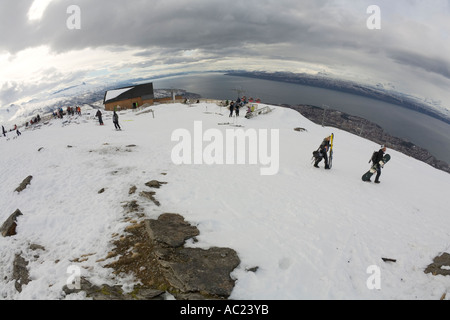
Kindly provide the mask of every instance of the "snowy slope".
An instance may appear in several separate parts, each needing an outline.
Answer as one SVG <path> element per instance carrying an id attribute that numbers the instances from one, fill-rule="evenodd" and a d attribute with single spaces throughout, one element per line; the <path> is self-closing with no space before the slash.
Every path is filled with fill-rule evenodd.
<path id="1" fill-rule="evenodd" d="M 450 175 L 389 149 L 393 160 L 384 168 L 380 185 L 362 183 L 361 176 L 368 168 L 368 160 L 378 145 L 337 129 L 317 126 L 293 110 L 275 107 L 272 113 L 248 120 L 242 117 L 237 121 L 247 130 L 260 133 L 265 129 L 279 130 L 279 169 L 276 175 L 261 176 L 262 164 L 191 164 L 174 165 L 172 153 L 178 142 L 171 139 L 175 130 L 184 129 L 194 135 L 195 121 L 201 121 L 203 132 L 213 128 L 225 133 L 233 127 L 217 125 L 230 120 L 226 111 L 212 104 L 200 104 L 190 108 L 180 104 L 154 106 L 155 119 L 151 113 L 139 114 L 128 110 L 119 114 L 123 132 L 114 131 L 110 113 L 105 112 L 105 126 L 99 126 L 88 110 L 84 110 L 84 115 L 64 124 L 58 118 L 36 130 L 24 131 L 19 139 L 0 139 L 0 224 L 18 208 L 25 214 L 18 219 L 17 236 L 0 239 L 0 299 L 84 299 L 82 294 L 65 297 L 61 290 L 68 280 L 68 267 L 75 265 L 82 268 L 83 275 L 95 283 L 124 284 L 127 290 L 133 289 L 133 277 L 114 278 L 110 270 L 103 267 L 108 261 L 101 261 L 112 248 L 112 234 L 123 234 L 128 223 L 123 220 L 123 202 L 131 200 L 128 191 L 133 184 L 141 188 L 147 181 L 155 179 L 169 183 L 156 192 L 161 208 L 150 203 L 145 206 L 146 218 L 156 218 L 164 212 L 179 213 L 200 229 L 199 242 L 187 244 L 193 247 L 208 248 L 212 246 L 229 247 L 238 252 L 242 264 L 231 275 L 237 279 L 231 299 L 438 299 L 445 293 L 450 296 L 450 277 L 426 275 L 423 271 L 441 252 L 450 252 L 450 220 L 447 197 Z M 333 170 L 316 169 L 311 164 L 312 151 L 333 131 L 336 137 Z M 11 278 L 14 256 L 19 253 L 28 259 L 31 281 L 19 295 Z M 367 287 L 370 266 L 379 267 L 381 288 L 372 290 Z M 19 194 L 13 191 L 27 175 L 34 175 L 31 185 Z M 46 247 L 38 256 L 28 248 L 31 242 Z M 396 259 L 397 263 L 384 263 L 382 257 Z M 306 132 L 293 131 L 298 127 L 306 128 Z M 245 271 L 258 266 L 257 272 Z M 73 262 L 83 256 L 85 261 Z"/>

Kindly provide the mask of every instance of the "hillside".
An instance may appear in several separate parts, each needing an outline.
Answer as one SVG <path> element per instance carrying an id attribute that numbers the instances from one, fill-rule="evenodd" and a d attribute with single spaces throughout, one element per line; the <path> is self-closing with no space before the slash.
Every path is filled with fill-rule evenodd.
<path id="1" fill-rule="evenodd" d="M 185 246 L 193 248 L 227 247 L 237 251 L 241 264 L 230 274 L 236 280 L 230 299 L 241 300 L 378 299 L 450 299 L 450 277 L 423 273 L 436 257 L 450 250 L 450 238 L 447 194 L 450 178 L 448 174 L 398 152 L 387 149 L 393 160 L 384 167 L 380 185 L 364 183 L 360 178 L 368 169 L 368 158 L 379 145 L 341 130 L 316 125 L 294 110 L 272 106 L 273 112 L 248 120 L 242 116 L 236 121 L 252 137 L 257 137 L 257 144 L 247 145 L 243 164 L 206 164 L 213 160 L 231 163 L 230 149 L 219 150 L 229 145 L 228 135 L 237 128 L 218 124 L 229 122 L 228 111 L 213 104 L 199 103 L 191 107 L 181 104 L 161 105 L 139 112 L 126 111 L 119 113 L 122 131 L 114 131 L 110 113 L 105 112 L 105 126 L 99 126 L 90 107 L 83 107 L 83 116 L 49 121 L 23 131 L 20 137 L 0 138 L 0 174 L 2 186 L 0 190 L 0 224 L 18 209 L 24 214 L 17 219 L 16 236 L 0 237 L 0 299 L 87 299 L 85 293 L 65 294 L 63 288 L 71 274 L 68 270 L 76 266 L 92 284 L 122 285 L 124 291 L 131 292 L 140 281 L 132 274 L 115 274 L 109 266 L 120 257 L 107 256 L 114 248 L 114 242 L 128 233 L 127 229 L 141 219 L 157 219 L 162 213 L 178 213 L 201 232 L 194 241 L 189 240 Z M 311 164 L 312 152 L 333 132 L 336 138 L 333 170 L 315 169 Z M 16 254 L 26 259 L 30 280 L 18 291 L 13 277 Z M 142 199 L 138 192 L 129 194 L 133 185 L 141 192 L 149 180 L 167 181 L 154 195 L 160 205 Z M 142 208 L 142 215 L 128 219 L 124 206 L 132 200 L 138 201 Z M 184 139 L 176 139 L 190 133 L 192 147 L 197 147 L 192 154 L 179 152 Z M 31 183 L 21 193 L 14 191 L 23 180 L 32 175 Z M 174 164 L 183 156 L 196 164 Z M 374 276 L 381 287 L 374 289 L 371 284 Z M 224 141 L 211 142 L 221 132 Z"/>
<path id="2" fill-rule="evenodd" d="M 321 125 L 323 122 L 325 126 L 338 128 L 378 143 L 387 145 L 391 148 L 416 159 L 424 162 L 440 170 L 450 173 L 450 166 L 444 161 L 436 159 L 428 150 L 418 146 L 411 142 L 391 135 L 387 133 L 378 125 L 365 119 L 344 113 L 337 110 L 328 110 L 327 118 L 324 118 L 324 109 L 319 107 L 304 105 L 299 105 L 295 106 L 286 106 L 299 112 L 304 116 L 315 123 Z"/>

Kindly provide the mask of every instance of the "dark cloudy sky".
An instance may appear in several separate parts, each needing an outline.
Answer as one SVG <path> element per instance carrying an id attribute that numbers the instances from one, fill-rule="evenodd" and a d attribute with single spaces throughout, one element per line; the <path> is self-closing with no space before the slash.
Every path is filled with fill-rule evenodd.
<path id="1" fill-rule="evenodd" d="M 351 79 L 366 83 L 381 83 L 406 93 L 440 102 L 443 108 L 450 108 L 450 0 L 233 0 L 1 0 L 0 8 L 0 107 L 30 99 L 34 95 L 83 82 L 100 83 L 143 76 L 148 77 L 183 71 L 199 71 L 229 69 L 305 72 L 311 73 L 324 72 L 339 78 Z M 376 4 L 381 10 L 381 30 L 371 30 L 366 26 L 370 15 L 366 8 Z M 81 29 L 68 29 L 67 21 L 80 23 Z M 73 11 L 67 11 L 74 4 L 80 9 L 79 16 Z"/>

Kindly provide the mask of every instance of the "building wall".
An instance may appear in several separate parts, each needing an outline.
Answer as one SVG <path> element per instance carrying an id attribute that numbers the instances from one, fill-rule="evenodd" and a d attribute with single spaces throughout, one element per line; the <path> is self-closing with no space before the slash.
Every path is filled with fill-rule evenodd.
<path id="1" fill-rule="evenodd" d="M 162 98 L 158 98 L 154 99 L 154 103 L 161 103 L 173 101 L 173 98 L 171 97 L 166 97 Z M 175 99 L 177 100 L 181 100 L 184 98 L 181 96 L 176 96 Z"/>
<path id="2" fill-rule="evenodd" d="M 108 111 L 114 111 L 115 107 L 118 107 L 117 110 L 133 109 L 133 103 L 137 103 L 139 107 L 147 103 L 151 105 L 155 104 L 153 99 L 150 99 L 144 100 L 141 98 L 134 98 L 132 99 L 131 99 L 109 103 L 105 104 L 105 110 Z"/>

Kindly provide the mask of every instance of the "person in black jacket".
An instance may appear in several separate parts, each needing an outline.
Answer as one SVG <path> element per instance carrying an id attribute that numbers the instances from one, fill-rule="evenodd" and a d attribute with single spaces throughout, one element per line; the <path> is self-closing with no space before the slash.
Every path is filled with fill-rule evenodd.
<path id="1" fill-rule="evenodd" d="M 230 113 L 229 117 L 232 117 L 233 115 L 234 107 L 234 103 L 235 102 L 231 101 L 229 109 L 230 109 Z"/>
<path id="2" fill-rule="evenodd" d="M 382 161 L 385 154 L 386 150 L 387 149 L 385 145 L 382 145 L 380 150 L 377 153 L 374 160 L 374 165 L 376 166 L 377 174 L 375 179 L 375 183 L 379 184 L 380 183 L 379 179 L 381 175 L 381 168 L 380 161 Z"/>
<path id="3" fill-rule="evenodd" d="M 96 117 L 98 117 L 99 123 L 100 125 L 104 125 L 102 118 L 102 114 L 100 110 L 98 110 L 96 114 Z"/>
<path id="4" fill-rule="evenodd" d="M 314 166 L 314 167 L 319 168 L 318 164 L 324 159 L 325 161 L 325 169 L 331 169 L 329 168 L 328 159 L 328 153 L 330 146 L 330 144 L 331 136 L 327 136 L 323 141 L 318 150 L 321 157 L 317 158 L 316 159 Z"/>
<path id="5" fill-rule="evenodd" d="M 114 111 L 113 118 L 113 122 L 115 126 L 116 130 L 121 130 L 121 128 L 119 124 L 119 118 L 117 113 L 115 112 L 117 111 Z"/>

